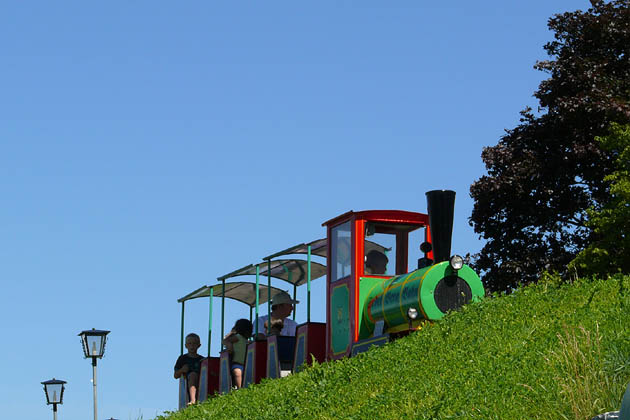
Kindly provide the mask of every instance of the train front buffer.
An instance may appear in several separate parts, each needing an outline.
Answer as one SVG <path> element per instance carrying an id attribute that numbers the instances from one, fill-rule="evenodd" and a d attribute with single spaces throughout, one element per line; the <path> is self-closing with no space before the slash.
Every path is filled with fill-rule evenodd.
<path id="1" fill-rule="evenodd" d="M 346 213 L 325 223 L 328 236 L 326 349 L 328 359 L 335 359 L 363 351 L 372 345 L 387 341 L 390 335 L 415 328 L 420 322 L 438 320 L 448 312 L 483 297 L 484 290 L 478 275 L 457 256 L 450 257 L 455 192 L 438 190 L 427 192 L 428 214 L 391 210 L 378 210 Z M 409 234 L 419 229 L 424 229 L 421 248 L 423 255 L 418 261 L 418 269 L 408 272 Z"/>

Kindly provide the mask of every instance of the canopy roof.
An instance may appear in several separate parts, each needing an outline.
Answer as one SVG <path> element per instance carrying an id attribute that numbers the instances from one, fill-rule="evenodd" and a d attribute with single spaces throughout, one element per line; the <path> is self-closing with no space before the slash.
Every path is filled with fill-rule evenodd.
<path id="1" fill-rule="evenodd" d="M 266 263 L 261 266 L 262 269 L 260 275 L 267 277 L 269 272 L 272 277 L 284 280 L 293 285 L 297 286 L 307 283 L 307 278 L 308 262 L 303 260 L 291 259 L 284 259 L 280 260 L 274 260 L 270 262 L 270 269 L 269 271 Z M 318 279 L 326 274 L 326 265 L 311 261 L 311 280 Z"/>
<path id="2" fill-rule="evenodd" d="M 259 275 L 263 277 L 268 277 L 268 265 L 270 265 L 270 277 L 272 277 L 283 280 L 293 285 L 298 286 L 307 282 L 307 276 L 308 262 L 304 260 L 291 259 L 285 260 L 274 260 L 269 263 L 265 262 L 259 265 Z M 228 278 L 245 275 L 256 275 L 256 266 L 250 265 L 218 278 L 219 282 Z M 311 261 L 311 281 L 326 275 L 326 265 Z"/>
<path id="3" fill-rule="evenodd" d="M 256 273 L 256 267 L 252 264 L 250 264 L 246 266 L 224 275 L 217 278 L 217 280 L 222 281 L 229 279 L 227 278 L 235 277 L 241 275 L 251 275 L 251 274 L 255 275 Z"/>
<path id="4" fill-rule="evenodd" d="M 308 246 L 311 246 L 311 255 L 315 255 L 323 257 L 327 257 L 327 238 L 322 238 L 308 243 L 304 243 L 293 246 L 284 250 L 263 258 L 263 260 L 267 260 L 275 258 L 280 256 L 294 254 L 308 254 Z"/>
<path id="5" fill-rule="evenodd" d="M 327 257 L 327 238 L 322 238 L 308 243 L 304 243 L 296 245 L 287 249 L 263 258 L 266 261 L 280 256 L 292 254 L 308 254 L 308 246 L 311 246 L 311 255 L 315 255 L 323 257 Z M 372 250 L 377 250 L 383 253 L 391 250 L 391 248 L 387 248 L 373 241 L 366 240 L 365 245 L 366 253 Z"/>
<path id="6" fill-rule="evenodd" d="M 256 284 L 248 282 L 230 282 L 225 284 L 225 295 L 223 295 L 223 284 L 211 286 L 204 286 L 179 299 L 178 302 L 184 302 L 188 300 L 210 296 L 211 289 L 214 297 L 225 297 L 239 301 L 251 307 L 255 307 L 256 301 Z M 268 286 L 260 284 L 259 287 L 259 304 L 265 303 L 269 298 L 269 290 Z M 272 296 L 283 290 L 281 288 L 271 287 Z"/>
<path id="7" fill-rule="evenodd" d="M 426 226 L 430 223 L 427 214 L 398 210 L 369 210 L 358 212 L 350 211 L 338 216 L 323 223 L 322 226 L 333 226 L 346 220 L 357 219 L 378 222 L 392 223 L 409 225 L 409 231 Z"/>

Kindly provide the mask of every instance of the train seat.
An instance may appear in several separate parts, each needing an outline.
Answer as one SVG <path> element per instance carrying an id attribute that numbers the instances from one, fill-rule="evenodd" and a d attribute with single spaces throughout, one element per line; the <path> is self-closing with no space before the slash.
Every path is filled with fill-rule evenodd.
<path id="1" fill-rule="evenodd" d="M 243 387 L 247 387 L 251 384 L 256 384 L 266 377 L 267 346 L 267 340 L 263 339 L 261 340 L 256 340 L 248 344 L 247 351 L 245 369 L 243 380 Z"/>
<path id="2" fill-rule="evenodd" d="M 294 351 L 295 351 L 295 337 L 291 336 L 269 336 L 267 339 L 267 378 L 276 378 L 286 376 L 292 371 Z"/>
<path id="3" fill-rule="evenodd" d="M 319 322 L 309 322 L 299 325 L 297 329 L 295 350 L 293 372 L 297 372 L 303 369 L 304 367 L 312 364 L 313 359 L 320 363 L 324 363 L 326 350 L 325 348 L 326 336 L 326 324 Z"/>

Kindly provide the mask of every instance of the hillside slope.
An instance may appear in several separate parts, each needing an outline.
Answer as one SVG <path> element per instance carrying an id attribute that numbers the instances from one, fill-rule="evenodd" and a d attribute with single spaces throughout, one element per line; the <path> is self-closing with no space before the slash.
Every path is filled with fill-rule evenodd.
<path id="1" fill-rule="evenodd" d="M 538 285 L 523 288 L 511 295 L 486 299 L 482 302 L 468 306 L 410 336 L 351 359 L 319 365 L 284 379 L 271 381 L 221 397 L 179 412 L 166 414 L 161 420 L 242 419 L 484 419 L 587 419 L 598 413 L 618 409 L 626 385 L 630 380 L 630 292 L 630 277 L 616 277 L 610 280 L 581 280 L 569 285 L 558 286 L 551 278 Z"/>

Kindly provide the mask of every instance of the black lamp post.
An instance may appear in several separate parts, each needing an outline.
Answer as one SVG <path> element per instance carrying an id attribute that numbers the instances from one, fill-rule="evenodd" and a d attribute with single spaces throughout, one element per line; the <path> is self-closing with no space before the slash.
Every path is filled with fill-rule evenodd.
<path id="1" fill-rule="evenodd" d="M 97 358 L 103 358 L 107 336 L 110 331 L 91 329 L 93 330 L 85 330 L 78 334 L 81 338 L 82 345 L 85 357 L 86 358 L 92 358 L 93 374 L 93 378 L 94 420 L 97 420 L 97 373 L 96 375 Z"/>
<path id="2" fill-rule="evenodd" d="M 54 379 L 42 382 L 48 405 L 53 404 L 53 419 L 57 420 L 57 404 L 63 404 L 63 394 L 65 387 L 66 381 L 58 380 Z"/>

